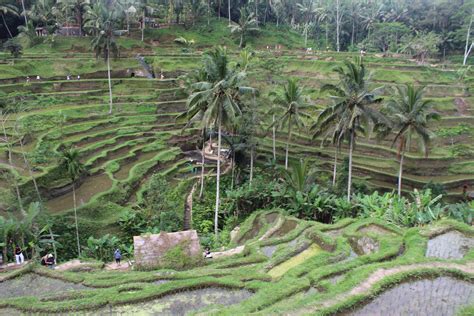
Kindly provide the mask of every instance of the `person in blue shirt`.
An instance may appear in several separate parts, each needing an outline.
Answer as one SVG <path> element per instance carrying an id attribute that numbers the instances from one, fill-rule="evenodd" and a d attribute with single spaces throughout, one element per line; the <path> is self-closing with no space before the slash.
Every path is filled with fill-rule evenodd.
<path id="1" fill-rule="evenodd" d="M 120 265 L 122 254 L 121 256 L 121 251 L 117 248 L 114 253 L 115 262 L 119 265 Z"/>

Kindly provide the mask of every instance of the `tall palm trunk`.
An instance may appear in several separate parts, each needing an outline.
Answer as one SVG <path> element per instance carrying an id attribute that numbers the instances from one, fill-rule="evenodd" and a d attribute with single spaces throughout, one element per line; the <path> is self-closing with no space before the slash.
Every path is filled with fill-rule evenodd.
<path id="1" fill-rule="evenodd" d="M 10 38 L 13 38 L 12 34 L 6 22 L 4 14 L 2 12 L 1 16 L 2 15 L 3 24 L 5 25 L 5 29 L 6 28 Z"/>
<path id="2" fill-rule="evenodd" d="M 353 152 L 354 134 L 354 129 L 352 129 L 351 132 L 350 140 L 349 159 L 348 181 L 347 194 L 347 200 L 349 201 L 351 200 L 351 196 L 352 178 L 352 156 Z"/>
<path id="3" fill-rule="evenodd" d="M 210 25 L 210 0 L 208 0 L 207 3 L 207 25 Z"/>
<path id="4" fill-rule="evenodd" d="M 338 53 L 340 50 L 340 11 L 340 4 L 339 0 L 336 0 L 336 48 Z"/>
<path id="5" fill-rule="evenodd" d="M 204 182 L 205 166 L 205 145 L 206 143 L 204 139 L 203 143 L 201 155 L 201 159 L 202 159 L 201 163 L 202 163 L 201 167 L 201 171 L 200 188 L 199 199 L 201 199 L 203 195 Z"/>
<path id="6" fill-rule="evenodd" d="M 80 243 L 79 237 L 78 220 L 77 215 L 76 196 L 74 179 L 72 183 L 73 195 L 73 204 L 75 220 L 76 236 L 77 244 L 78 254 L 79 258 L 81 256 Z"/>
<path id="7" fill-rule="evenodd" d="M 145 23 L 146 16 L 145 13 L 146 9 L 144 9 L 142 19 L 141 35 L 141 40 L 143 43 L 144 39 L 144 35 Z"/>
<path id="8" fill-rule="evenodd" d="M 110 54 L 109 43 L 107 43 L 107 65 L 108 77 L 109 95 L 109 114 L 112 114 L 113 101 L 112 96 L 112 88 L 111 79 L 110 60 Z"/>
<path id="9" fill-rule="evenodd" d="M 254 147 L 252 146 L 250 153 L 250 173 L 249 186 L 251 187 L 253 179 L 254 163 Z"/>
<path id="10" fill-rule="evenodd" d="M 273 158 L 275 162 L 276 160 L 276 133 L 275 118 L 275 114 L 273 114 L 272 119 L 272 140 Z"/>
<path id="11" fill-rule="evenodd" d="M 233 155 L 231 163 L 232 164 L 232 168 L 230 169 L 232 169 L 231 180 L 231 190 L 233 190 L 234 186 L 235 170 L 235 150 L 233 150 L 232 157 Z"/>
<path id="12" fill-rule="evenodd" d="M 243 44 L 244 37 L 244 33 L 243 30 L 242 30 L 240 38 L 239 48 L 242 48 Z"/>
<path id="13" fill-rule="evenodd" d="M 231 24 L 231 3 L 230 5 L 231 1 L 232 0 L 228 0 L 228 22 L 230 26 Z"/>
<path id="14" fill-rule="evenodd" d="M 270 0 L 267 0 L 266 3 L 265 9 L 264 18 L 263 24 L 266 24 L 267 18 L 268 13 L 269 5 Z"/>
<path id="15" fill-rule="evenodd" d="M 288 167 L 288 160 L 289 150 L 289 146 L 291 139 L 291 123 L 289 123 L 288 126 L 288 134 L 286 147 L 285 160 L 285 168 L 287 171 Z"/>
<path id="16" fill-rule="evenodd" d="M 402 180 L 403 163 L 404 159 L 404 151 L 401 152 L 400 161 L 399 171 L 398 180 L 398 194 L 399 198 L 401 196 Z"/>
<path id="17" fill-rule="evenodd" d="M 214 226 L 215 236 L 217 240 L 218 232 L 218 218 L 220 199 L 220 175 L 221 159 L 220 161 L 221 155 L 221 144 L 222 114 L 222 110 L 220 107 L 218 117 L 218 144 L 217 165 L 216 186 L 216 196 Z"/>
<path id="18" fill-rule="evenodd" d="M 334 187 L 336 185 L 337 169 L 337 163 L 338 153 L 338 149 L 336 145 L 335 151 L 335 155 L 333 171 L 333 177 L 332 186 Z"/>
<path id="19" fill-rule="evenodd" d="M 28 24 L 26 12 L 24 1 L 25 0 L 21 0 L 22 8 L 23 11 L 22 12 L 24 17 L 25 23 L 25 27 L 27 31 L 28 29 Z"/>
<path id="20" fill-rule="evenodd" d="M 399 145 L 399 151 L 398 149 L 400 160 L 399 172 L 398 177 L 398 196 L 400 197 L 401 195 L 402 181 L 403 167 L 404 157 L 406 146 L 406 141 L 404 137 L 401 137 Z"/>

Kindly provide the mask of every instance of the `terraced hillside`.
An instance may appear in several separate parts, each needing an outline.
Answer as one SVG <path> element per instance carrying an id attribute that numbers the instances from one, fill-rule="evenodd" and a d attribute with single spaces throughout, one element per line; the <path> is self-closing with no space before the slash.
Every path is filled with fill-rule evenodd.
<path id="1" fill-rule="evenodd" d="M 228 250 L 213 253 L 213 259 L 204 259 L 199 267 L 185 270 L 129 271 L 104 271 L 98 261 L 69 266 L 69 270 L 60 266 L 54 271 L 29 265 L 20 270 L 0 273 L 0 314 L 16 314 L 20 312 L 95 314 L 135 313 L 184 315 L 192 312 L 201 315 L 288 314 L 295 315 L 311 314 L 322 315 L 370 315 L 385 311 L 390 315 L 413 314 L 423 311 L 430 315 L 471 315 L 474 307 L 474 230 L 467 225 L 452 221 L 443 221 L 420 228 L 402 229 L 375 219 L 358 220 L 348 219 L 329 225 L 287 217 L 278 209 L 253 214 L 235 230 Z"/>
<path id="2" fill-rule="evenodd" d="M 383 96 L 388 99 L 394 87 L 412 82 L 425 88 L 425 96 L 434 102 L 434 110 L 442 116 L 441 122 L 432 123 L 432 128 L 437 137 L 432 141 L 429 155 L 426 159 L 423 153 L 416 148 L 416 143 L 412 143 L 406 162 L 404 182 L 404 190 L 411 191 L 415 188 L 420 188 L 430 181 L 443 184 L 452 197 L 460 197 L 464 184 L 471 188 L 473 184 L 472 144 L 473 130 L 473 99 L 470 95 L 469 88 L 472 84 L 471 80 L 458 81 L 458 66 L 418 65 L 413 61 L 403 58 L 383 58 L 375 56 L 365 57 L 366 66 L 372 73 L 373 87 L 383 87 Z M 338 76 L 331 70 L 345 59 L 356 56 L 349 54 L 318 53 L 314 56 L 296 52 L 285 52 L 275 60 L 283 66 L 280 74 L 275 74 L 260 68 L 255 74 L 256 82 L 264 92 L 269 92 L 275 89 L 275 82 L 282 84 L 287 77 L 294 77 L 300 79 L 300 83 L 305 86 L 314 108 L 311 112 L 316 115 L 331 102 L 327 95 L 320 95 L 319 88 L 325 83 L 336 83 Z M 396 186 L 399 165 L 396 156 L 396 148 L 392 148 L 392 137 L 380 142 L 372 135 L 371 139 L 360 138 L 355 151 L 354 165 L 357 176 L 373 187 L 391 190 Z M 308 156 L 327 170 L 332 170 L 334 158 L 334 148 L 330 146 L 321 148 L 320 141 L 311 141 L 311 137 L 306 129 L 297 132 L 289 151 L 293 157 Z M 278 133 L 277 150 L 282 158 L 287 135 L 284 130 Z M 262 150 L 268 156 L 272 149 L 271 139 L 266 139 L 262 144 Z M 270 54 L 263 54 L 260 60 L 267 60 Z M 348 151 L 347 145 L 343 150 L 343 154 Z"/>
<path id="3" fill-rule="evenodd" d="M 150 175 L 157 172 L 181 178 L 180 174 L 191 174 L 192 166 L 187 155 L 195 155 L 197 138 L 192 131 L 182 132 L 183 124 L 175 124 L 175 117 L 185 109 L 185 97 L 177 85 L 172 73 L 166 73 L 167 80 L 150 80 L 132 76 L 144 71 L 136 60 L 125 58 L 117 60 L 117 64 L 126 64 L 128 69 L 113 71 L 113 113 L 108 115 L 108 86 L 102 72 L 81 73 L 81 79 L 67 80 L 57 77 L 35 79 L 28 83 L 22 78 L 3 79 L 0 90 L 10 97 L 14 93 L 19 99 L 10 99 L 17 103 L 19 110 L 4 116 L 4 128 L 5 134 L 0 161 L 2 172 L 0 185 L 6 197 L 12 188 L 11 174 L 17 179 L 20 191 L 26 196 L 34 194 L 34 178 L 50 212 L 60 215 L 72 208 L 72 185 L 60 167 L 59 152 L 66 147 L 74 147 L 80 151 L 81 162 L 87 167 L 87 175 L 79 180 L 76 193 L 79 206 L 96 205 L 111 203 L 123 205 L 132 204 L 139 200 L 142 186 Z M 116 211 L 112 214 L 100 214 L 104 224 L 115 223 L 121 212 Z M 57 65 L 56 57 L 35 56 L 36 62 Z M 78 61 L 82 57 L 74 56 L 73 60 Z M 11 158 L 8 149 L 11 145 Z"/>
<path id="4" fill-rule="evenodd" d="M 152 41 L 144 43 L 130 39 L 123 39 L 121 55 L 112 65 L 114 112 L 107 115 L 108 89 L 103 61 L 93 59 L 93 55 L 88 51 L 88 39 L 61 39 L 54 49 L 42 44 L 27 51 L 21 59 L 15 61 L 5 54 L 1 65 L 0 91 L 9 103 L 15 104 L 16 111 L 5 118 L 6 139 L 13 145 L 10 163 L 7 143 L 4 138 L 0 155 L 1 174 L 0 187 L 5 200 L 12 199 L 11 174 L 18 180 L 21 191 L 33 196 L 33 183 L 30 176 L 34 176 L 51 212 L 61 214 L 72 208 L 71 183 L 58 168 L 58 152 L 67 145 L 78 148 L 89 173 L 81 179 L 78 188 L 78 202 L 86 219 L 97 213 L 97 206 L 113 203 L 109 210 L 100 212 L 101 224 L 113 224 L 121 214 L 111 209 L 115 205 L 131 205 L 140 199 L 141 187 L 152 173 L 158 171 L 185 179 L 192 169 L 188 159 L 194 156 L 199 134 L 191 129 L 182 134 L 182 125 L 176 124 L 174 116 L 184 110 L 186 95 L 180 88 L 176 77 L 199 67 L 201 54 L 207 47 L 207 42 L 199 43 L 194 51 L 183 53 L 172 41 L 171 30 L 162 30 L 155 34 L 160 40 L 159 45 Z M 465 185 L 474 186 L 473 101 L 469 89 L 473 72 L 468 72 L 464 80 L 459 79 L 457 65 L 419 65 L 403 56 L 391 57 L 367 56 L 365 60 L 375 86 L 384 86 L 384 96 L 389 96 L 391 87 L 408 82 L 426 86 L 425 95 L 434 101 L 436 111 L 442 115 L 442 120 L 433 127 L 438 136 L 432 143 L 429 157 L 426 158 L 413 147 L 406 156 L 403 189 L 407 191 L 422 187 L 430 181 L 443 184 L 452 198 L 459 198 Z M 257 56 L 250 70 L 249 81 L 261 91 L 259 110 L 263 119 L 270 125 L 269 116 L 264 114 L 272 106 L 268 93 L 277 89 L 289 77 L 299 78 L 314 106 L 309 110 L 314 117 L 330 102 L 329 97 L 320 94 L 319 89 L 324 83 L 334 83 L 336 79 L 332 69 L 343 60 L 355 56 L 349 53 L 330 53 L 322 52 L 308 55 L 302 50 L 283 48 L 274 51 L 273 42 L 255 41 Z M 392 148 L 390 139 L 379 142 L 371 139 L 360 139 L 355 151 L 354 166 L 356 177 L 372 187 L 387 190 L 395 188 L 398 169 L 396 149 Z M 334 163 L 334 147 L 320 147 L 320 140 L 312 141 L 307 130 L 296 131 L 290 149 L 290 159 L 307 156 L 324 170 L 331 171 Z M 260 140 L 257 155 L 262 163 L 272 156 L 271 132 L 265 138 Z M 141 53 L 150 66 L 164 75 L 164 80 L 146 79 L 146 71 L 136 56 Z M 276 146 L 278 157 L 283 160 L 286 130 L 278 130 Z M 338 164 L 342 162 L 347 148 L 343 147 Z M 66 74 L 71 74 L 73 80 L 65 80 Z M 41 80 L 34 79 L 37 74 L 41 74 Z M 25 76 L 33 78 L 27 84 Z M 265 48 L 268 42 L 273 49 Z M 283 40 L 277 37 L 270 40 Z"/>

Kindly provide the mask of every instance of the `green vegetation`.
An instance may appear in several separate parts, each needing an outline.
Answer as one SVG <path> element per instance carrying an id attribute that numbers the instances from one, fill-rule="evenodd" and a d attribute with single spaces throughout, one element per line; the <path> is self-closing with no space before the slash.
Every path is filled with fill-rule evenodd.
<path id="1" fill-rule="evenodd" d="M 438 301 L 467 316 L 473 308 L 466 295 L 474 284 L 472 265 L 474 258 L 473 204 L 474 172 L 472 70 L 472 1 L 343 1 L 154 1 L 4 1 L 0 3 L 0 38 L 5 39 L 0 56 L 0 252 L 5 266 L 0 267 L 0 314 L 35 313 L 192 313 L 209 315 L 362 313 L 373 306 L 398 308 L 390 296 L 429 284 L 430 290 L 442 294 L 447 287 L 456 288 L 456 301 L 449 294 Z M 142 264 L 139 249 L 134 249 L 133 236 L 173 232 L 196 229 L 202 249 L 210 248 L 213 259 L 190 255 L 186 241 L 169 249 L 153 264 Z M 418 299 L 420 306 L 407 303 L 408 313 L 417 313 L 422 305 L 437 311 L 439 302 L 407 293 L 407 299 Z M 39 266 L 40 257 L 53 252 L 57 265 L 55 271 Z M 14 265 L 16 246 L 20 246 L 29 264 Z M 124 255 L 121 265 L 111 262 L 116 248 Z"/>

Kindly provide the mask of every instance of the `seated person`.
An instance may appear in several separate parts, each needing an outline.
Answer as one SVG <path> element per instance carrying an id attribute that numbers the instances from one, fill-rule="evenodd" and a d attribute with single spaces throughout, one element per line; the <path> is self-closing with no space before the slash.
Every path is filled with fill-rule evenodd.
<path id="1" fill-rule="evenodd" d="M 212 255 L 210 251 L 209 247 L 206 247 L 204 254 L 204 258 L 212 258 Z"/>

